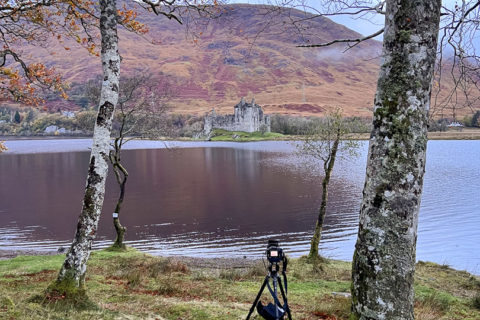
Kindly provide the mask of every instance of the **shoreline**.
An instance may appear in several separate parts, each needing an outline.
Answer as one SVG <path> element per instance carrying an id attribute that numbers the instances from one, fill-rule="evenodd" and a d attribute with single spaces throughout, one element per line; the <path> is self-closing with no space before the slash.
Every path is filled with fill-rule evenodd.
<path id="1" fill-rule="evenodd" d="M 442 132 L 438 131 L 434 132 L 428 132 L 428 140 L 480 140 L 480 129 L 474 128 L 460 130 L 449 130 Z M 92 139 L 92 136 L 26 136 L 6 135 L 8 136 L 0 136 L 0 141 L 14 141 L 37 140 L 44 140 L 48 141 L 57 140 L 70 140 Z M 244 139 L 240 140 L 231 138 L 233 139 L 218 140 L 218 141 L 239 142 L 277 141 L 294 141 L 303 140 L 305 136 L 299 135 L 295 136 L 289 135 L 285 135 L 277 138 L 253 139 Z M 163 138 L 152 140 L 139 138 L 133 140 L 142 141 L 156 141 L 160 142 L 164 141 L 169 142 L 173 141 L 192 142 L 218 142 L 214 140 L 210 141 L 202 139 L 198 139 L 183 137 L 172 138 L 162 137 Z M 370 133 L 354 133 L 349 136 L 350 139 L 357 140 L 369 140 Z"/>
<path id="2" fill-rule="evenodd" d="M 12 259 L 18 256 L 50 256 L 52 255 L 61 254 L 57 251 L 50 251 L 28 250 L 10 250 L 0 249 L 0 261 L 5 260 Z"/>
<path id="3" fill-rule="evenodd" d="M 236 258 L 212 257 L 207 258 L 183 256 L 166 256 L 154 255 L 135 249 L 140 253 L 149 255 L 158 258 L 164 258 L 174 260 L 178 260 L 185 264 L 189 267 L 195 269 L 244 269 L 253 267 L 263 260 L 259 259 L 243 258 L 234 257 Z M 19 256 L 46 256 L 65 255 L 65 252 L 51 251 L 27 250 L 6 250 L 0 249 L 0 261 L 10 260 Z M 92 250 L 91 253 L 104 251 L 104 249 L 99 249 L 97 250 Z"/>
<path id="4" fill-rule="evenodd" d="M 206 257 L 208 258 L 185 256 L 180 255 L 176 256 L 171 256 L 155 255 L 130 247 L 129 246 L 127 251 L 133 250 L 139 253 L 156 258 L 167 259 L 174 261 L 179 261 L 193 269 L 223 270 L 230 269 L 246 269 L 254 267 L 260 263 L 262 263 L 262 259 L 254 259 L 246 257 L 243 258 L 235 257 L 230 258 L 226 257 Z M 65 255 L 67 249 L 66 247 L 64 252 L 53 251 L 25 250 L 8 250 L 0 249 L 0 261 L 10 260 L 19 256 L 48 256 Z M 466 272 L 476 277 L 480 278 L 480 274 L 465 270 L 448 267 L 459 272 Z M 353 261 L 348 261 L 337 259 L 325 258 L 328 260 L 343 263 L 350 263 Z M 429 263 L 437 264 L 438 263 L 428 261 L 418 260 L 415 265 Z M 107 251 L 104 249 L 91 250 L 91 253 Z M 296 260 L 303 258 L 301 257 L 297 257 L 295 258 L 288 258 Z"/>

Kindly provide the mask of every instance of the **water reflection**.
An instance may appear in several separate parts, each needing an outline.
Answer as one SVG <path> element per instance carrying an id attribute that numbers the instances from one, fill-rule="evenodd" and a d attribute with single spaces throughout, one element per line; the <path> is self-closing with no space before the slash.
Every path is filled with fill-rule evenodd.
<path id="1" fill-rule="evenodd" d="M 224 256 L 234 254 L 244 256 L 260 256 L 268 237 L 278 237 L 292 256 L 304 255 L 308 249 L 310 236 L 319 205 L 321 174 L 308 168 L 292 154 L 293 146 L 283 142 L 264 142 L 253 144 L 215 144 L 211 147 L 178 148 L 173 150 L 161 149 L 127 150 L 124 155 L 125 164 L 130 173 L 121 222 L 128 227 L 127 240 L 131 245 L 157 254 L 170 255 Z M 0 247 L 51 250 L 68 244 L 74 234 L 77 217 L 80 211 L 89 153 L 85 152 L 68 153 L 4 154 L 0 157 L 0 170 L 2 177 L 0 187 Z M 480 141 L 435 141 L 429 143 L 426 175 L 420 219 L 417 255 L 419 259 L 447 263 L 479 273 L 480 255 L 475 247 L 480 241 L 480 205 L 478 201 L 480 182 Z M 321 249 L 324 255 L 347 260 L 352 257 L 356 232 L 358 211 L 365 172 L 366 144 L 362 144 L 362 157 L 338 161 L 331 183 L 327 220 Z M 108 176 L 104 210 L 95 247 L 107 246 L 114 235 L 111 219 L 118 188 L 113 176 Z M 145 147 L 152 147 L 151 142 L 147 142 Z"/>

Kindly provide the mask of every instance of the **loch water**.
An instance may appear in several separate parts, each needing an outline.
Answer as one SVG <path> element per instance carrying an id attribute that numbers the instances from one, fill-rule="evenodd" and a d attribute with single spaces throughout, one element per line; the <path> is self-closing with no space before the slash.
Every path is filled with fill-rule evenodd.
<path id="1" fill-rule="evenodd" d="M 254 142 L 250 143 L 206 142 L 177 142 L 131 141 L 124 152 L 123 159 L 129 174 L 125 203 L 121 213 L 121 222 L 128 228 L 126 236 L 128 245 L 155 254 L 212 257 L 239 257 L 258 258 L 262 256 L 267 240 L 272 237 L 278 238 L 288 254 L 294 257 L 306 254 L 320 201 L 322 173 L 297 156 L 293 142 Z M 62 140 L 29 140 L 7 141 L 8 151 L 0 156 L 0 250 L 33 250 L 46 251 L 68 246 L 74 234 L 84 189 L 91 139 L 66 139 Z M 428 141 L 427 163 L 418 229 L 417 259 L 436 262 L 480 274 L 480 141 Z M 367 142 L 361 142 L 360 157 L 340 159 L 336 164 L 329 190 L 328 210 L 321 248 L 321 254 L 335 259 L 351 260 L 355 244 L 361 195 L 364 182 L 367 150 Z M 114 176 L 109 175 L 104 207 L 94 248 L 107 247 L 115 237 L 111 218 L 118 192 Z"/>

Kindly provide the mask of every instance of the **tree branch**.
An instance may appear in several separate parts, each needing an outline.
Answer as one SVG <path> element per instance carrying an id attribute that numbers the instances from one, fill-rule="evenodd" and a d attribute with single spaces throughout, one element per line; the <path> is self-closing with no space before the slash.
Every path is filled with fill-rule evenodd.
<path id="1" fill-rule="evenodd" d="M 373 34 L 366 36 L 362 38 L 352 39 L 337 39 L 326 43 L 307 45 L 300 45 L 296 47 L 310 47 L 308 48 L 315 47 L 324 47 L 332 45 L 336 43 L 348 43 L 349 48 L 347 50 L 357 45 L 362 42 L 376 37 L 384 32 L 384 28 L 382 28 L 382 29 Z M 353 45 L 349 44 L 351 43 L 355 43 Z"/>

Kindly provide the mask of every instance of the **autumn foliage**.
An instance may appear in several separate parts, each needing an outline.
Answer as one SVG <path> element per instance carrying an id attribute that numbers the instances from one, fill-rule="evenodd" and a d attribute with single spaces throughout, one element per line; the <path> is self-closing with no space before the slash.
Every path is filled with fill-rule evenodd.
<path id="1" fill-rule="evenodd" d="M 54 90 L 64 97 L 67 86 L 62 80 L 60 75 L 52 68 L 46 66 L 46 62 L 27 62 L 28 57 L 22 56 L 21 47 L 34 46 L 49 50 L 49 43 L 56 41 L 62 45 L 65 50 L 70 50 L 67 44 L 71 38 L 91 54 L 98 55 L 96 44 L 99 40 L 98 29 L 99 14 L 96 2 L 88 0 L 48 0 L 40 1 L 0 0 L 0 100 L 11 100 L 27 104 L 37 105 L 42 102 L 40 93 L 46 89 Z M 118 10 L 118 20 L 127 30 L 143 34 L 148 31 L 144 25 L 135 20 L 137 16 L 136 11 L 124 5 L 122 9 Z"/>
<path id="2" fill-rule="evenodd" d="M 7 148 L 4 144 L 4 141 L 0 141 L 0 153 L 2 153 L 2 152 L 7 150 Z"/>

